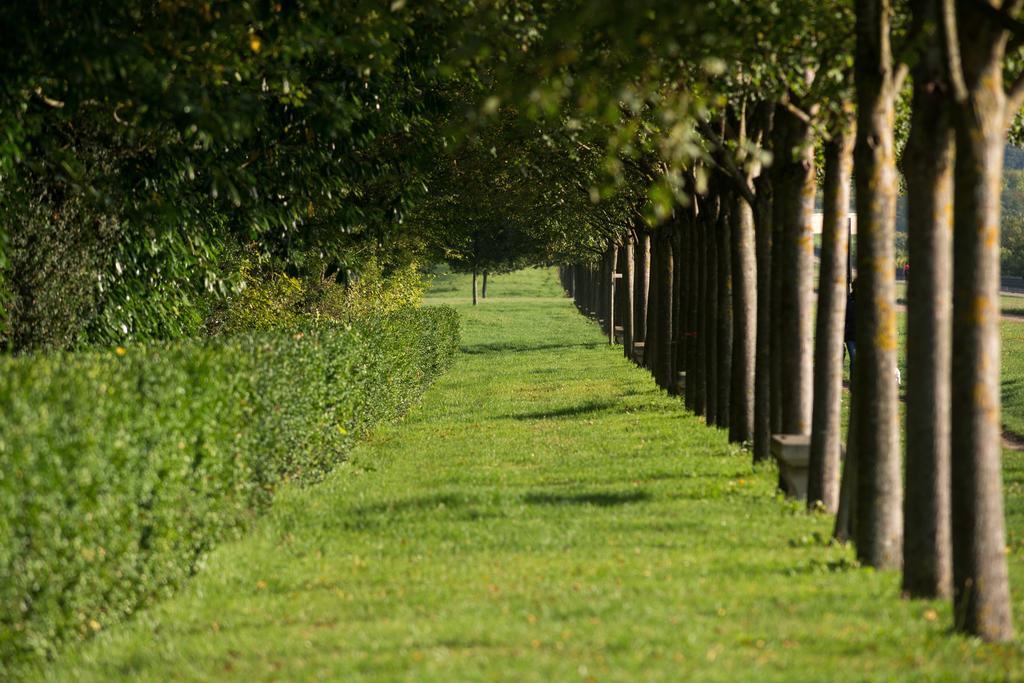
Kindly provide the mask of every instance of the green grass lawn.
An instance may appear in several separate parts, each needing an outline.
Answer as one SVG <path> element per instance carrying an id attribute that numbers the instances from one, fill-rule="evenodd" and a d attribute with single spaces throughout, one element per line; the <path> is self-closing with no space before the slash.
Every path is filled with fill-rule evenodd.
<path id="1" fill-rule="evenodd" d="M 1024 318 L 1024 295 L 1004 293 L 1000 295 L 1000 305 L 1002 313 L 1006 315 Z M 897 300 L 901 305 L 906 303 L 906 281 L 897 281 L 895 289 Z"/>
<path id="2" fill-rule="evenodd" d="M 553 271 L 539 270 L 492 278 L 490 299 L 474 309 L 466 304 L 469 283 L 463 275 L 438 278 L 435 300 L 458 304 L 464 320 L 463 354 L 403 423 L 379 430 L 320 486 L 285 490 L 248 538 L 218 548 L 184 592 L 69 653 L 38 678 L 56 681 L 164 680 L 664 681 L 979 680 L 1024 678 L 1022 641 L 996 647 L 949 634 L 950 610 L 945 602 L 909 602 L 898 598 L 899 575 L 856 568 L 850 548 L 828 545 L 831 522 L 777 496 L 772 468 L 752 469 L 749 454 L 727 444 L 725 435 L 686 414 L 679 400 L 657 390 L 646 372 L 629 364 L 559 293 Z M 1010 557 L 1017 623 L 1024 628 L 1024 465 L 1012 454 L 1007 469 L 1013 544 Z"/>

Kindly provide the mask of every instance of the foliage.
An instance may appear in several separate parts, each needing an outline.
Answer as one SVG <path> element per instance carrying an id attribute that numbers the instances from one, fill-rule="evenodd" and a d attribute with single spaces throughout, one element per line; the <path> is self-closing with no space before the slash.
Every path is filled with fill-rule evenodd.
<path id="1" fill-rule="evenodd" d="M 206 315 L 204 295 L 224 296 L 234 285 L 221 263 L 225 250 L 255 241 L 263 253 L 288 261 L 297 252 L 315 250 L 342 267 L 369 243 L 383 245 L 402 232 L 407 207 L 426 192 L 425 178 L 445 137 L 441 132 L 445 81 L 440 57 L 447 48 L 446 32 L 465 10 L 460 2 L 436 2 L 420 8 L 396 2 L 388 11 L 375 2 L 321 0 L 275 3 L 153 3 L 142 0 L 102 0 L 90 3 L 29 1 L 0 7 L 0 72 L 0 236 L 16 239 L 0 260 L 9 332 L 0 341 L 18 350 L 189 336 Z M 40 272 L 33 249 L 49 248 L 53 267 Z M 56 272 L 66 260 L 69 279 Z M 48 304 L 67 300 L 66 310 Z"/>
<path id="2" fill-rule="evenodd" d="M 332 305 L 335 297 L 331 296 L 329 291 L 325 291 L 322 297 L 324 304 L 316 309 L 319 315 L 340 318 L 347 316 L 361 317 L 377 313 L 391 313 L 419 304 L 429 283 L 429 278 L 422 273 L 419 261 L 413 260 L 395 269 L 390 273 L 386 273 L 379 259 L 374 258 L 366 262 L 360 270 L 357 278 L 346 287 L 337 304 Z"/>
<path id="3" fill-rule="evenodd" d="M 1001 257 L 1003 274 L 1019 276 L 1024 275 L 1024 170 L 1007 169 L 1004 173 L 1001 201 L 1002 212 L 1001 223 Z"/>
<path id="4" fill-rule="evenodd" d="M 85 636 L 118 620 L 153 599 L 165 596 L 198 568 L 208 548 L 247 525 L 284 481 L 313 482 L 344 458 L 355 438 L 376 424 L 402 414 L 451 359 L 458 342 L 458 316 L 448 308 L 420 308 L 345 325 L 308 325 L 288 331 L 214 338 L 200 341 L 71 354 L 32 355 L 0 361 L 0 570 L 0 671 L 30 658 L 51 655 L 62 640 Z"/>
<path id="5" fill-rule="evenodd" d="M 206 321 L 206 331 L 223 335 L 274 329 L 289 329 L 297 325 L 330 322 L 343 324 L 375 316 L 391 314 L 418 305 L 429 280 L 421 271 L 417 261 L 412 260 L 386 273 L 378 257 L 372 257 L 363 263 L 358 273 L 346 285 L 318 270 L 295 277 L 279 270 L 262 268 L 245 259 L 241 265 L 242 285 Z"/>

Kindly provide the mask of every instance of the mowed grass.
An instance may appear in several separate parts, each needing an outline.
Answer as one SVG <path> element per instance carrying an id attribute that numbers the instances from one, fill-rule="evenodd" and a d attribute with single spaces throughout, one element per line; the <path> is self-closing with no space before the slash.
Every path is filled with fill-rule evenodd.
<path id="1" fill-rule="evenodd" d="M 1023 644 L 991 645 L 949 634 L 950 608 L 945 602 L 910 602 L 898 598 L 899 574 L 856 568 L 851 549 L 827 544 L 832 521 L 777 497 L 773 468 L 752 468 L 749 453 L 728 445 L 725 435 L 686 413 L 679 400 L 656 389 L 646 372 L 633 366 L 560 296 L 552 270 L 535 270 L 492 279 L 489 300 L 476 308 L 467 306 L 468 278 L 453 275 L 437 281 L 438 300 L 459 304 L 464 322 L 463 354 L 403 423 L 380 430 L 321 486 L 285 490 L 248 538 L 214 551 L 203 570 L 182 593 L 71 652 L 37 678 L 56 681 L 165 680 L 651 681 L 1002 680 L 1024 678 Z M 1015 617 L 1024 626 L 1024 546 L 1017 542 L 1010 553 Z M 1019 539 L 1024 515 L 1019 504 L 1021 463 L 1014 460 L 1010 524 Z"/>
<path id="2" fill-rule="evenodd" d="M 1001 311 L 1004 316 L 1011 316 L 1024 318 L 1024 294 L 1012 293 L 1004 293 L 1000 295 L 999 299 Z M 899 304 L 906 304 L 906 290 L 907 286 L 906 281 L 898 280 L 895 287 L 895 293 Z"/>

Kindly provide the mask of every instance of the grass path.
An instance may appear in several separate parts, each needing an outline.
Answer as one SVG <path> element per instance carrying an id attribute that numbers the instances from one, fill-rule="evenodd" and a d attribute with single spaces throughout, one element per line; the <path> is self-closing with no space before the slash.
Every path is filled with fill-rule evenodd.
<path id="1" fill-rule="evenodd" d="M 464 316 L 463 354 L 403 423 L 380 430 L 321 486 L 284 491 L 247 539 L 218 548 L 187 590 L 67 655 L 39 677 L 51 680 L 234 680 L 585 681 L 963 679 L 1024 678 L 1022 645 L 988 646 L 947 634 L 950 616 L 946 603 L 904 602 L 897 597 L 898 575 L 854 568 L 850 549 L 826 545 L 831 520 L 806 514 L 776 496 L 772 469 L 752 470 L 748 455 L 684 412 L 678 400 L 657 391 L 646 373 L 628 363 L 559 295 L 552 271 L 530 271 L 491 280 L 492 298 L 475 309 L 465 305 L 461 277 L 438 282 L 432 298 L 458 304 Z M 1024 627 L 1024 552 L 1016 545 L 1011 555 L 1017 622 Z M 1024 528 L 1020 507 L 1011 502 L 1011 528 Z M 1020 489 L 1021 463 L 1014 461 L 1007 477 Z"/>

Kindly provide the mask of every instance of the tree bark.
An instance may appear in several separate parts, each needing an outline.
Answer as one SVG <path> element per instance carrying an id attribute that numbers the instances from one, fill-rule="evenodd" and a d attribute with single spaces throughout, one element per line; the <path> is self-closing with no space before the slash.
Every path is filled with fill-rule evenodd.
<path id="1" fill-rule="evenodd" d="M 685 326 L 686 342 L 684 346 L 685 354 L 685 367 L 687 374 L 685 402 L 688 409 L 699 415 L 697 407 L 698 375 L 697 362 L 699 342 L 698 329 L 698 317 L 700 308 L 699 265 L 699 256 L 700 246 L 698 233 L 699 227 L 696 197 L 694 201 L 688 213 L 688 219 L 684 226 L 687 236 L 685 257 L 686 268 L 684 272 L 686 290 L 687 288 Z"/>
<path id="2" fill-rule="evenodd" d="M 957 629 L 991 641 L 1005 641 L 1013 638 L 1012 616 L 1007 571 L 1001 464 L 1000 326 L 999 286 L 1000 282 L 1000 193 L 1006 128 L 1015 111 L 1008 111 L 1002 79 L 1006 35 L 970 3 L 956 3 L 957 31 L 966 40 L 959 46 L 962 63 L 962 80 L 957 87 L 954 120 L 956 151 L 954 182 L 952 394 L 951 452 L 952 456 L 952 525 L 954 609 Z"/>
<path id="3" fill-rule="evenodd" d="M 692 346 L 692 330 L 691 305 L 693 298 L 693 291 L 690 280 L 692 269 L 692 254 L 693 250 L 692 235 L 693 204 L 680 209 L 681 215 L 679 233 L 679 257 L 677 263 L 679 298 L 679 313 L 677 329 L 676 361 L 677 381 L 680 373 L 685 373 L 686 380 L 681 387 L 685 406 L 692 410 L 692 394 L 690 384 L 692 380 L 689 364 L 689 351 Z"/>
<path id="4" fill-rule="evenodd" d="M 677 215 L 671 235 L 673 259 L 673 286 L 672 341 L 670 351 L 670 366 L 671 392 L 678 395 L 681 389 L 679 374 L 683 367 L 679 361 L 684 342 L 681 332 L 682 328 L 682 314 L 686 292 L 683 286 L 683 269 L 682 265 L 683 247 L 683 239 L 684 206 L 676 209 Z"/>
<path id="5" fill-rule="evenodd" d="M 624 288 L 622 299 L 624 307 L 621 318 L 623 323 L 623 346 L 624 354 L 627 359 L 631 358 L 634 339 L 635 317 L 635 257 L 634 252 L 635 240 L 631 232 L 627 237 L 622 261 L 624 268 L 622 283 Z"/>
<path id="6" fill-rule="evenodd" d="M 707 270 L 709 233 L 706 220 L 707 204 L 700 204 L 702 210 L 694 227 L 697 244 L 695 286 L 694 290 L 696 314 L 695 318 L 697 335 L 694 340 L 694 413 L 701 416 L 707 416 L 707 332 L 708 328 L 707 307 Z"/>
<path id="7" fill-rule="evenodd" d="M 615 341 L 615 327 L 616 319 L 620 314 L 616 307 L 617 301 L 616 284 L 616 280 L 615 276 L 619 259 L 619 248 L 616 243 L 612 243 L 609 247 L 606 259 L 607 263 L 605 284 L 606 288 L 607 303 L 608 333 L 609 345 L 614 345 Z"/>
<path id="8" fill-rule="evenodd" d="M 952 187 L 954 152 L 942 43 L 934 35 L 940 17 L 935 0 L 913 0 L 914 20 L 933 34 L 919 53 L 913 76 L 914 91 L 910 134 L 902 157 L 908 192 L 908 245 L 911 267 L 907 285 L 906 460 L 902 590 L 909 597 L 933 598 L 950 596 L 952 589 L 950 470 L 951 277 Z"/>
<path id="9" fill-rule="evenodd" d="M 783 258 L 783 236 L 786 214 L 787 177 L 783 171 L 784 161 L 788 143 L 785 120 L 788 113 L 781 105 L 776 109 L 773 136 L 773 151 L 775 155 L 775 162 L 772 170 L 773 192 L 771 230 L 771 265 L 769 332 L 770 358 L 769 378 L 770 388 L 769 414 L 771 434 L 781 433 L 783 429 L 782 414 L 782 335 L 781 292 L 784 267 Z"/>
<path id="10" fill-rule="evenodd" d="M 755 403 L 755 379 L 757 316 L 757 270 L 755 244 L 755 228 L 754 211 L 748 202 L 737 194 L 733 202 L 731 239 L 732 253 L 733 335 L 730 401 L 729 440 L 735 443 L 750 442 L 753 438 Z"/>
<path id="11" fill-rule="evenodd" d="M 637 341 L 645 342 L 647 337 L 646 326 L 649 296 L 651 256 L 650 251 L 650 235 L 645 229 L 640 236 L 636 255 L 637 281 L 635 292 L 637 296 L 637 303 L 635 307 L 636 318 L 635 327 L 635 335 Z"/>
<path id="12" fill-rule="evenodd" d="M 671 374 L 673 365 L 673 307 L 674 270 L 673 237 L 674 226 L 666 225 L 658 233 L 658 254 L 660 275 L 658 296 L 660 309 L 658 323 L 659 343 L 657 349 L 657 375 L 660 386 L 671 392 L 674 384 Z"/>
<path id="13" fill-rule="evenodd" d="M 647 332 L 643 356 L 643 364 L 651 373 L 657 383 L 659 381 L 657 361 L 658 353 L 658 348 L 662 341 L 659 335 L 659 321 L 661 313 L 661 304 L 659 300 L 661 292 L 662 264 L 660 258 L 660 246 L 657 233 L 650 238 L 650 268 L 646 326 Z"/>
<path id="14" fill-rule="evenodd" d="M 757 267 L 756 274 L 757 307 L 753 437 L 754 441 L 753 458 L 754 462 L 770 460 L 771 414 L 771 326 L 772 263 L 772 234 L 773 172 L 762 172 L 755 182 L 757 202 L 755 230 Z M 766 137 L 772 125 L 770 120 L 766 125 Z"/>
<path id="15" fill-rule="evenodd" d="M 478 274 L 475 269 L 472 274 L 472 305 L 476 306 L 478 302 L 478 289 L 477 282 Z"/>
<path id="16" fill-rule="evenodd" d="M 707 232 L 706 245 L 705 286 L 705 333 L 703 343 L 705 347 L 705 411 L 706 425 L 717 424 L 718 390 L 717 338 L 719 306 L 718 297 L 718 241 L 716 232 L 720 207 L 718 207 L 718 196 L 712 196 L 713 211 L 706 217 L 705 226 Z"/>
<path id="17" fill-rule="evenodd" d="M 610 261 L 612 246 L 607 246 L 597 266 L 598 277 L 595 295 L 600 327 L 608 335 L 610 331 L 610 317 L 612 301 L 609 296 L 610 286 L 610 276 L 613 265 Z"/>
<path id="18" fill-rule="evenodd" d="M 488 270 L 484 270 L 482 274 L 481 299 L 487 299 Z"/>
<path id="19" fill-rule="evenodd" d="M 842 389 L 844 328 L 847 293 L 847 266 L 848 240 L 847 223 L 849 211 L 853 135 L 844 121 L 825 145 L 824 197 L 815 345 L 813 405 L 807 497 L 808 509 L 821 505 L 828 513 L 835 513 L 838 508 L 841 443 L 842 439 L 840 414 Z"/>
<path id="20" fill-rule="evenodd" d="M 857 445 L 858 423 L 856 402 L 851 402 L 847 435 L 847 450 L 845 462 L 842 469 L 842 476 L 836 520 L 833 536 L 837 540 L 844 543 L 855 537 L 854 529 L 856 516 L 856 495 L 858 484 L 857 470 L 858 452 Z M 851 379 L 851 396 L 856 393 L 856 377 Z"/>
<path id="21" fill-rule="evenodd" d="M 858 218 L 856 309 L 856 390 L 853 394 L 858 416 L 856 517 L 854 525 L 858 558 L 865 564 L 879 568 L 900 568 L 902 550 L 902 487 L 897 426 L 896 348 L 894 235 L 896 182 L 893 132 L 894 112 L 894 74 L 890 41 L 891 9 L 889 0 L 856 0 L 855 82 L 857 102 L 857 134 L 855 152 L 856 197 Z"/>
<path id="22" fill-rule="evenodd" d="M 782 270 L 779 285 L 781 326 L 780 352 L 781 369 L 782 431 L 789 434 L 809 434 L 811 425 L 812 357 L 812 327 L 813 249 L 812 219 L 816 186 L 813 145 L 810 126 L 787 111 L 779 117 L 787 133 L 786 153 L 781 160 L 781 172 L 785 177 L 784 193 L 782 197 L 784 216 L 781 252 Z"/>
<path id="23" fill-rule="evenodd" d="M 717 300 L 718 305 L 717 318 L 718 325 L 716 350 L 717 356 L 716 380 L 718 393 L 716 404 L 716 418 L 715 423 L 719 428 L 728 429 L 731 412 L 731 378 L 733 354 L 733 292 L 731 254 L 731 203 L 732 193 L 724 192 L 720 194 L 720 210 L 716 237 L 717 245 L 717 281 L 718 285 Z"/>

